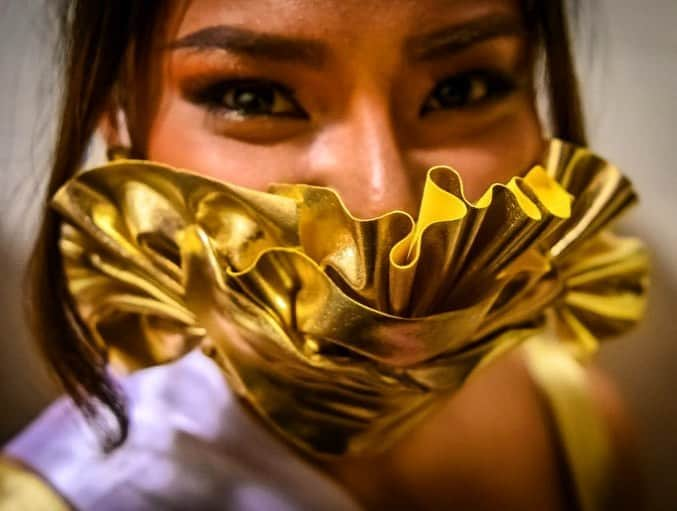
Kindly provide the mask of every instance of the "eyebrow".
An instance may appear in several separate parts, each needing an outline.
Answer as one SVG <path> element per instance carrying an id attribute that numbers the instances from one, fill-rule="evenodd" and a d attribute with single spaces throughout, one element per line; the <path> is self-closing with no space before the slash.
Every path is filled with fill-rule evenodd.
<path id="1" fill-rule="evenodd" d="M 248 56 L 280 61 L 297 61 L 312 67 L 321 67 L 327 59 L 328 48 L 318 40 L 294 38 L 252 31 L 247 29 L 223 25 L 217 25 L 204 28 L 180 38 L 169 45 L 169 49 L 191 49 L 200 51 L 223 50 L 243 54 Z"/>
<path id="2" fill-rule="evenodd" d="M 466 23 L 453 25 L 436 30 L 427 34 L 411 37 L 405 44 L 405 53 L 412 60 L 429 60 L 459 52 L 471 46 L 497 37 L 514 36 L 522 36 L 527 33 L 520 18 L 513 15 L 501 14 L 492 14 L 478 18 Z"/>
<path id="3" fill-rule="evenodd" d="M 275 61 L 299 62 L 310 67 L 321 68 L 327 60 L 329 49 L 322 41 L 313 39 L 293 38 L 225 25 L 213 25 L 186 35 L 169 44 L 168 49 L 190 49 L 200 51 L 222 50 Z M 524 34 L 525 30 L 519 18 L 515 16 L 492 14 L 461 24 L 456 24 L 425 34 L 409 38 L 405 43 L 404 52 L 410 60 L 428 60 L 459 52 L 471 46 L 490 39 L 503 36 L 519 36 Z"/>

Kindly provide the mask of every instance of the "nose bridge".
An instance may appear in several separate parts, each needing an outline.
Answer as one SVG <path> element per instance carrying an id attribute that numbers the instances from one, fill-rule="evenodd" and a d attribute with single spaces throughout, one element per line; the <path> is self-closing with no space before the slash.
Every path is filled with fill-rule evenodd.
<path id="1" fill-rule="evenodd" d="M 310 164 L 317 183 L 337 189 L 352 212 L 362 217 L 370 217 L 395 209 L 401 209 L 414 214 L 415 205 L 410 173 L 386 102 L 374 94 L 364 93 L 357 97 L 353 98 L 344 115 L 334 123 L 324 128 L 314 143 Z"/>

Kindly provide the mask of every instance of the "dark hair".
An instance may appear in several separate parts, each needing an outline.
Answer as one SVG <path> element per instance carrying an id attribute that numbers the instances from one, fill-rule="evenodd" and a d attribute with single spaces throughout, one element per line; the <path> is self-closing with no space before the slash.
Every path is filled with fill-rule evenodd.
<path id="1" fill-rule="evenodd" d="M 170 3 L 162 0 L 123 0 L 96 2 L 89 0 L 61 0 L 58 13 L 63 31 L 63 94 L 61 106 L 60 128 L 54 151 L 53 164 L 46 191 L 50 198 L 78 169 L 97 124 L 109 106 L 128 64 L 143 69 L 143 61 Z M 107 354 L 89 340 L 65 286 L 58 243 L 59 219 L 49 208 L 45 208 L 40 232 L 30 260 L 28 276 L 28 310 L 33 331 L 47 360 L 66 391 L 90 419 L 97 420 L 101 404 L 117 418 L 118 427 L 107 431 L 107 446 L 112 447 L 124 441 L 129 426 L 124 399 L 107 372 Z M 565 0 L 522 0 L 528 31 L 543 60 L 553 135 L 580 144 L 586 143 L 578 86 L 571 52 Z"/>

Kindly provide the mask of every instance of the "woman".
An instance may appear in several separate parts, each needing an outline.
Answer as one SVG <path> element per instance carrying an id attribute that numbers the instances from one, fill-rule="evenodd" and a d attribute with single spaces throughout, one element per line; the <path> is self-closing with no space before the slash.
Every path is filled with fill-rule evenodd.
<path id="1" fill-rule="evenodd" d="M 64 7 L 69 48 L 62 122 L 48 192 L 51 197 L 78 169 L 93 133 L 101 132 L 112 154 L 122 149 L 131 157 L 153 160 L 242 186 L 264 190 L 272 182 L 313 184 L 335 188 L 356 217 L 373 217 L 395 208 L 416 215 L 428 167 L 445 162 L 459 169 L 468 197 L 477 198 L 493 182 L 505 182 L 540 159 L 546 132 L 580 145 L 586 142 L 562 2 L 502 0 L 289 2 L 196 0 L 181 2 L 113 2 L 103 5 L 77 0 Z M 344 509 L 361 504 L 369 508 L 572 509 L 577 505 L 570 475 L 541 397 L 527 371 L 522 353 L 516 350 L 492 364 L 382 454 L 327 461 L 305 461 L 239 407 L 210 361 L 197 352 L 176 363 L 140 372 L 121 383 L 129 400 L 125 407 L 107 372 L 104 354 L 84 348 L 66 312 L 53 304 L 69 302 L 57 249 L 59 218 L 48 211 L 32 265 L 35 326 L 46 354 L 68 392 L 87 413 L 110 427 L 109 415 L 94 412 L 94 401 L 103 404 L 119 419 L 121 444 L 104 454 L 98 452 L 66 403 L 58 404 L 8 447 L 8 456 L 34 470 L 74 507 L 101 509 L 225 508 L 260 509 L 314 508 Z M 615 454 L 606 501 L 610 507 L 636 508 L 631 439 L 622 408 L 610 382 L 596 370 L 588 370 L 587 386 L 606 422 Z M 551 125 L 545 127 L 536 109 L 536 69 L 543 55 Z M 131 417 L 129 438 L 124 442 L 127 415 Z"/>

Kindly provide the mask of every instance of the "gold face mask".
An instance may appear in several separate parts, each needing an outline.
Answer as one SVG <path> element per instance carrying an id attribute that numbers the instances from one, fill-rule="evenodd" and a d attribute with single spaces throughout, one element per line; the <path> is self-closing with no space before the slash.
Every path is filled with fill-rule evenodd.
<path id="1" fill-rule="evenodd" d="M 146 161 L 122 160 L 78 174 L 55 195 L 52 205 L 64 217 L 60 245 L 68 288 L 92 343 L 108 352 L 111 362 L 131 370 L 170 361 L 199 346 L 221 366 L 232 389 L 249 403 L 268 424 L 296 446 L 314 455 L 344 455 L 381 451 L 463 383 L 472 372 L 505 351 L 533 338 L 574 360 L 586 360 L 596 349 L 597 341 L 625 330 L 643 316 L 648 256 L 639 241 L 615 237 L 604 229 L 636 199 L 630 183 L 613 167 L 586 150 L 553 139 L 541 165 L 505 184 L 495 184 L 474 204 L 465 198 L 459 176 L 447 166 L 429 170 L 417 220 L 397 210 L 373 219 L 354 218 L 332 189 L 303 185 L 272 185 L 267 193 L 250 190 Z"/>

